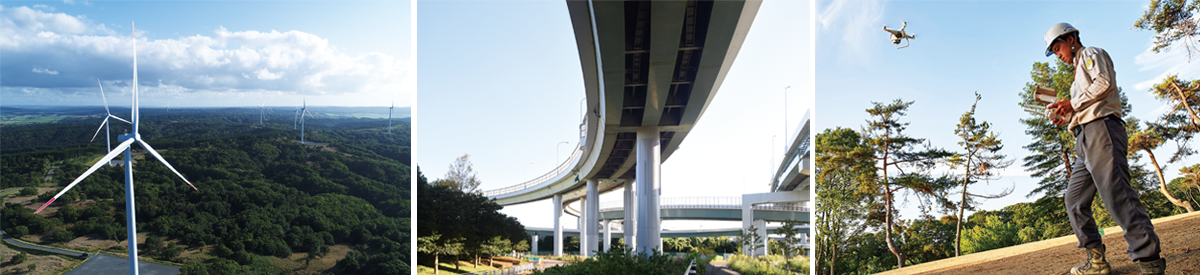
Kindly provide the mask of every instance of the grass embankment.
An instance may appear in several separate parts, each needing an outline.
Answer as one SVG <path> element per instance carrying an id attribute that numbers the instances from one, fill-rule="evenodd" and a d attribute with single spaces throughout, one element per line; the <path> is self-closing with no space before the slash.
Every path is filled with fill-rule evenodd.
<path id="1" fill-rule="evenodd" d="M 494 257 L 494 266 L 491 267 L 487 266 L 489 262 L 487 256 L 481 256 L 479 264 L 477 268 L 471 260 L 462 260 L 458 262 L 458 269 L 453 262 L 453 257 L 449 257 L 450 261 L 443 261 L 439 262 L 439 271 L 438 275 L 451 274 L 466 274 L 501 269 L 525 263 L 525 262 L 515 258 L 507 257 Z M 417 274 L 422 275 L 431 275 L 435 274 L 434 267 L 426 265 L 417 265 Z"/>
<path id="2" fill-rule="evenodd" d="M 769 255 L 752 258 L 742 255 L 735 255 L 729 258 L 728 264 L 731 269 L 745 275 L 776 275 L 799 274 L 808 274 L 810 261 L 807 257 L 801 256 L 796 256 L 786 259 L 782 256 L 778 255 Z"/>

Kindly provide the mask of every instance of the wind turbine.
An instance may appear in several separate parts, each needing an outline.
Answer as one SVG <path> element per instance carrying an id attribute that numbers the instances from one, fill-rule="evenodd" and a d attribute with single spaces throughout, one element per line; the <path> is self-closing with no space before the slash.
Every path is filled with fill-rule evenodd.
<path id="1" fill-rule="evenodd" d="M 299 119 L 299 107 L 297 107 L 294 116 L 294 126 L 293 130 L 296 130 L 297 128 L 297 123 Z"/>
<path id="2" fill-rule="evenodd" d="M 138 274 L 136 218 L 133 182 L 133 175 L 131 151 L 132 144 L 136 142 L 197 191 L 196 187 L 167 162 L 161 155 L 142 139 L 138 131 L 140 113 L 139 108 L 136 56 L 136 32 L 134 32 L 134 57 L 132 111 L 132 133 L 119 136 L 120 144 L 112 151 L 103 157 L 80 176 L 41 207 L 34 213 L 37 214 L 54 201 L 99 168 L 106 162 L 114 158 L 123 150 L 124 154 L 125 166 L 127 230 L 129 246 L 128 250 L 129 256 L 129 266 L 130 274 Z"/>
<path id="3" fill-rule="evenodd" d="M 394 102 L 393 100 L 392 105 L 389 109 L 389 121 L 388 132 L 390 135 L 392 128 L 392 115 L 394 107 Z"/>
<path id="4" fill-rule="evenodd" d="M 298 115 L 299 113 L 299 118 L 301 134 L 302 140 L 301 139 L 301 144 L 305 144 L 304 133 L 304 114 L 307 114 L 314 119 L 316 118 L 308 111 L 306 104 L 306 99 L 304 102 L 303 108 L 299 110 Z"/>
<path id="5" fill-rule="evenodd" d="M 263 119 L 265 114 L 265 110 L 264 108 L 265 104 L 265 100 L 264 102 L 260 104 L 260 126 L 264 125 L 263 124 Z"/>
<path id="6" fill-rule="evenodd" d="M 122 119 L 111 114 L 107 102 L 106 97 L 104 94 L 102 86 L 98 78 L 98 84 L 100 88 L 106 111 L 106 116 L 101 125 L 96 132 L 90 142 L 95 140 L 96 137 L 101 129 L 100 128 L 104 129 L 106 133 L 106 153 L 111 153 L 111 149 L 112 147 L 109 138 L 111 136 L 109 130 L 109 118 L 114 118 L 118 120 L 130 123 L 129 121 Z"/>

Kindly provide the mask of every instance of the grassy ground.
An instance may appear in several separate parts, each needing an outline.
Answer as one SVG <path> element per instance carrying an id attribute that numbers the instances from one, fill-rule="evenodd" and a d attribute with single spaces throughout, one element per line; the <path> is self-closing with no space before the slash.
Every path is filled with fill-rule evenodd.
<path id="1" fill-rule="evenodd" d="M 0 125 L 13 125 L 33 123 L 45 123 L 52 122 L 64 119 L 72 116 L 37 116 L 33 117 L 22 117 L 15 120 L 4 120 L 0 121 Z"/>
<path id="2" fill-rule="evenodd" d="M 0 274 L 26 275 L 39 274 L 61 274 L 72 269 L 84 261 L 83 260 L 66 257 L 55 254 L 33 249 L 25 249 L 13 246 L 0 241 L 0 270 Z M 29 253 L 27 260 L 21 263 L 13 265 L 8 263 L 9 259 L 22 252 Z M 37 267 L 32 271 L 27 271 L 27 266 L 34 263 Z"/>
<path id="3" fill-rule="evenodd" d="M 499 268 L 488 267 L 488 261 L 486 257 L 481 257 L 479 266 L 476 269 L 471 259 L 461 259 L 457 270 L 453 262 L 453 257 L 441 258 L 439 264 L 439 271 L 438 275 L 449 274 L 465 274 L 483 271 L 495 270 Z M 422 275 L 435 275 L 433 266 L 421 265 L 417 265 L 417 274 Z M 507 257 L 496 257 L 495 264 L 501 265 L 504 267 L 508 267 L 518 260 Z"/>

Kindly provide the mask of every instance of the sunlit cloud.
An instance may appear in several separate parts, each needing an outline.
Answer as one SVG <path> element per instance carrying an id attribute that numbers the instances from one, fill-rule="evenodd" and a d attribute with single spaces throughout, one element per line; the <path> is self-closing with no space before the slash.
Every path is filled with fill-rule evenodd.
<path id="1" fill-rule="evenodd" d="M 231 31 L 221 26 L 210 34 L 166 39 L 147 38 L 144 33 L 153 33 L 154 27 L 142 25 L 138 30 L 137 43 L 138 81 L 142 91 L 148 94 L 186 94 L 209 97 L 241 92 L 262 94 L 332 96 L 340 95 L 393 93 L 409 89 L 405 83 L 413 80 L 414 64 L 389 55 L 374 52 L 352 56 L 318 35 L 297 31 Z M 106 82 L 105 88 L 119 93 L 131 86 L 134 55 L 133 34 L 116 32 L 101 24 L 95 24 L 85 17 L 21 7 L 0 7 L 0 49 L 0 82 L 4 87 L 0 92 L 13 92 L 35 87 L 41 93 L 52 95 L 56 93 L 71 94 L 80 90 L 95 89 L 97 79 Z"/>

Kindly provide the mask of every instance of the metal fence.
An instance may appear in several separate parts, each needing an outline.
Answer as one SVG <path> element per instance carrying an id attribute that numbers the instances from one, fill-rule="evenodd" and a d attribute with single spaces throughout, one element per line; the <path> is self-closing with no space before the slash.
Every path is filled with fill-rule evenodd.
<path id="1" fill-rule="evenodd" d="M 668 197 L 660 199 L 660 209 L 741 209 L 742 206 L 741 197 Z M 752 206 L 754 210 L 760 210 L 793 211 L 804 212 L 811 212 L 809 208 L 805 207 L 799 203 L 765 203 Z M 623 201 L 609 201 L 599 203 L 600 212 L 615 211 L 623 210 Z"/>
<path id="2" fill-rule="evenodd" d="M 498 189 L 484 191 L 483 195 L 490 198 L 523 190 L 546 182 L 570 171 L 571 164 L 578 158 L 580 157 L 582 150 L 582 146 L 576 146 L 571 155 L 566 160 L 553 170 L 547 173 L 528 181 L 516 185 Z"/>
<path id="3" fill-rule="evenodd" d="M 536 265 L 532 263 L 518 266 L 514 266 L 507 268 L 495 270 L 476 272 L 478 273 L 469 273 L 472 275 L 515 275 L 536 269 Z"/>

